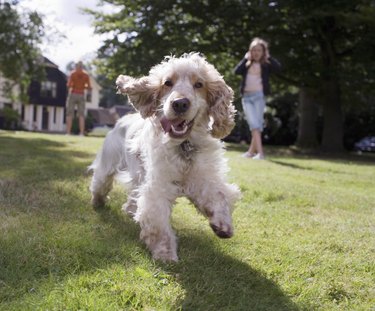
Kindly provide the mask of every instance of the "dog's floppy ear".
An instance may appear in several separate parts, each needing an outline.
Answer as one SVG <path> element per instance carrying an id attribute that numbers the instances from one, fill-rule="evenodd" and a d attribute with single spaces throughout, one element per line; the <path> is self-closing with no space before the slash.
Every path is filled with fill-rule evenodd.
<path id="1" fill-rule="evenodd" d="M 116 82 L 118 93 L 128 96 L 130 102 L 137 111 L 139 111 L 142 117 L 145 118 L 152 116 L 156 112 L 158 104 L 157 99 L 158 88 L 150 83 L 150 79 L 146 76 L 138 79 L 125 75 L 121 75 L 117 78 Z"/>
<path id="2" fill-rule="evenodd" d="M 220 139 L 225 137 L 230 134 L 235 124 L 234 118 L 236 111 L 235 107 L 232 103 L 233 99 L 233 90 L 225 83 L 223 79 L 211 82 L 208 88 L 208 93 L 209 113 L 213 120 L 211 135 L 216 138 Z"/>

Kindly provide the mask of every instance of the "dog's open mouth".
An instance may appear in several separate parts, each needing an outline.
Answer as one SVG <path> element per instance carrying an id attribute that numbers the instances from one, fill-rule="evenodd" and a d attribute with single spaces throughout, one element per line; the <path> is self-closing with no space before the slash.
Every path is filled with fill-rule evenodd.
<path id="1" fill-rule="evenodd" d="M 166 117 L 162 117 L 160 120 L 161 125 L 165 133 L 168 133 L 171 137 L 176 138 L 182 138 L 186 136 L 189 132 L 192 127 L 194 119 L 188 122 L 189 121 L 182 119 L 178 118 L 171 120 L 167 119 Z"/>

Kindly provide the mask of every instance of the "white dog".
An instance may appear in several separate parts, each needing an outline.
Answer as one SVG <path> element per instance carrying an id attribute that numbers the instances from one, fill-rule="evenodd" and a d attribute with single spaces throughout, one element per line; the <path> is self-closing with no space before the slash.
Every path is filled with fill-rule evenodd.
<path id="1" fill-rule="evenodd" d="M 210 225 L 218 237 L 228 238 L 233 235 L 231 215 L 233 205 L 240 195 L 238 187 L 225 181 L 227 169 L 226 161 L 223 156 L 224 150 L 220 139 L 229 134 L 233 127 L 235 110 L 232 104 L 233 92 L 213 66 L 197 53 L 189 53 L 179 58 L 167 56 L 164 61 L 150 70 L 149 75 L 138 79 L 122 75 L 116 81 L 119 93 L 126 94 L 138 113 L 126 116 L 120 119 L 113 130 L 108 133 L 101 151 L 90 168 L 94 171 L 90 189 L 92 193 L 92 205 L 97 206 L 103 205 L 112 185 L 115 175 L 121 175 L 122 180 L 126 179 L 129 185 L 128 199 L 122 208 L 139 223 L 141 228 L 140 236 L 150 250 L 154 259 L 165 261 L 178 261 L 176 238 L 170 223 L 172 205 L 178 196 L 186 196 L 209 221 Z"/>

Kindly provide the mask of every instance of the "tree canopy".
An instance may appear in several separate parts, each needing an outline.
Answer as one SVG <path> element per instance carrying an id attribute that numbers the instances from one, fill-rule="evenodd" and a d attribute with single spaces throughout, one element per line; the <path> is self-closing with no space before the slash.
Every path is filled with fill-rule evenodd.
<path id="1" fill-rule="evenodd" d="M 107 14 L 96 11 L 86 10 L 95 17 L 95 28 L 97 33 L 110 35 L 100 50 L 101 64 L 109 79 L 113 80 L 121 73 L 138 76 L 147 72 L 151 66 L 159 62 L 166 55 L 194 51 L 202 52 L 224 75 L 227 82 L 236 90 L 239 78 L 234 76 L 232 71 L 235 65 L 244 55 L 252 38 L 258 35 L 270 42 L 271 53 L 279 59 L 283 66 L 282 78 L 275 81 L 277 93 L 288 90 L 292 86 L 313 88 L 323 108 L 324 126 L 322 143 L 327 149 L 338 150 L 342 148 L 342 132 L 343 109 L 355 105 L 360 106 L 367 100 L 363 94 L 373 91 L 375 66 L 373 60 L 375 53 L 375 3 L 370 0 L 334 0 L 330 1 L 318 0 L 309 2 L 296 0 L 262 1 L 225 0 L 219 2 L 211 0 L 167 0 L 163 1 L 135 0 L 103 0 L 118 8 L 117 13 Z"/>
<path id="2" fill-rule="evenodd" d="M 42 74 L 41 66 L 42 62 L 41 54 L 38 47 L 44 35 L 44 28 L 42 18 L 36 11 L 20 11 L 18 8 L 18 1 L 0 1 L 0 72 L 5 77 L 21 86 L 21 91 L 26 87 L 32 78 Z"/>

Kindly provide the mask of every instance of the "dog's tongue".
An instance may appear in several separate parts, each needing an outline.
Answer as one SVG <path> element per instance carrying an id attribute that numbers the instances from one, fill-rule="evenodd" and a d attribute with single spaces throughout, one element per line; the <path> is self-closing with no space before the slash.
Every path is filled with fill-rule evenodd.
<path id="1" fill-rule="evenodd" d="M 174 119 L 175 120 L 170 120 L 165 117 L 162 117 L 160 120 L 160 122 L 165 133 L 169 133 L 169 132 L 171 129 L 172 125 L 176 128 L 185 121 L 178 118 Z"/>

